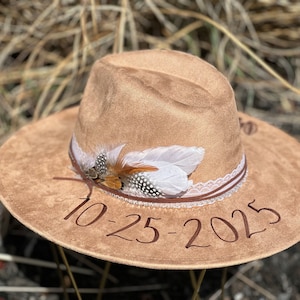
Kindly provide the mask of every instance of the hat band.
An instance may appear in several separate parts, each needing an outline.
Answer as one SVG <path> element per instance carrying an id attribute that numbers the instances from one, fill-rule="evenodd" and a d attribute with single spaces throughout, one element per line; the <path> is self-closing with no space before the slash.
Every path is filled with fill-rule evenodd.
<path id="1" fill-rule="evenodd" d="M 160 207 L 188 207 L 201 206 L 219 201 L 229 197 L 241 187 L 247 176 L 247 163 L 245 154 L 243 154 L 242 159 L 234 170 L 222 177 L 214 180 L 210 180 L 206 182 L 201 182 L 194 184 L 180 197 L 160 197 L 156 198 L 152 197 L 142 197 L 126 194 L 120 190 L 110 188 L 102 184 L 98 180 L 97 182 L 87 175 L 85 171 L 82 168 L 81 160 L 90 156 L 82 151 L 82 150 L 77 143 L 76 139 L 72 139 L 69 148 L 69 154 L 72 164 L 76 171 L 82 178 L 87 185 L 91 188 L 91 186 L 95 186 L 116 197 L 131 203 L 140 205 Z"/>
<path id="2" fill-rule="evenodd" d="M 205 200 L 209 197 L 210 198 L 216 197 L 222 194 L 227 192 L 235 187 L 239 182 L 243 180 L 247 172 L 247 167 L 246 158 L 244 153 L 240 162 L 236 168 L 230 173 L 222 177 L 215 180 L 210 180 L 206 182 L 200 182 L 195 184 L 191 186 L 188 190 L 182 197 L 201 197 L 201 199 Z"/>

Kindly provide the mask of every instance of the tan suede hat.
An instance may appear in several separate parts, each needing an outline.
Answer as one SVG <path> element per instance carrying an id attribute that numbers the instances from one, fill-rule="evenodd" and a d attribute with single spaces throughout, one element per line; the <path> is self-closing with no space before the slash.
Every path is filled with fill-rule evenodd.
<path id="1" fill-rule="evenodd" d="M 194 56 L 180 52 L 163 50 L 147 50 L 106 56 L 95 63 L 90 75 L 80 107 L 66 110 L 24 127 L 0 148 L 0 192 L 1 200 L 15 218 L 34 231 L 46 238 L 67 248 L 102 259 L 114 262 L 150 268 L 175 269 L 212 268 L 238 264 L 265 257 L 281 251 L 298 242 L 300 238 L 300 145 L 296 140 L 279 130 L 259 120 L 237 112 L 233 91 L 225 77 L 209 64 Z"/>

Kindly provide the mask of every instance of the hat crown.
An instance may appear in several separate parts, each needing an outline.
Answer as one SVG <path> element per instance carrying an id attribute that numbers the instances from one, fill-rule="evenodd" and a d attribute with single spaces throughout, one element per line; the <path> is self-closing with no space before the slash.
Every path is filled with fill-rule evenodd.
<path id="1" fill-rule="evenodd" d="M 240 139 L 240 128 L 233 91 L 226 78 L 211 65 L 196 57 L 176 51 L 158 50 L 147 50 L 145 51 L 131 52 L 107 56 L 97 61 L 93 67 L 82 100 L 78 119 L 75 128 L 74 134 L 80 148 L 86 153 L 97 154 L 99 147 L 110 147 L 125 144 L 121 155 L 134 151 L 142 151 L 150 148 L 176 145 L 204 148 L 205 154 L 201 163 L 191 175 L 191 179 L 195 182 L 206 182 L 223 178 L 237 167 L 243 156 L 243 151 Z"/>

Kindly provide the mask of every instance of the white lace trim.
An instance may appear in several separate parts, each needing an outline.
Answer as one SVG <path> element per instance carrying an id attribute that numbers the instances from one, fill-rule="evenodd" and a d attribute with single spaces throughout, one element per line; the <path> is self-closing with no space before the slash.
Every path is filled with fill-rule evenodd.
<path id="1" fill-rule="evenodd" d="M 144 206 L 158 208 L 188 208 L 199 207 L 215 203 L 215 202 L 224 200 L 224 199 L 228 198 L 233 194 L 238 191 L 243 184 L 246 180 L 248 174 L 247 170 L 246 172 L 243 179 L 235 186 L 230 190 L 221 195 L 207 200 L 203 200 L 188 202 L 178 202 L 170 203 L 148 202 L 143 202 L 143 201 L 126 198 L 125 194 L 124 197 L 111 193 L 104 191 L 104 192 L 113 196 L 119 199 L 134 205 L 140 206 Z M 177 199 L 180 200 L 180 198 Z"/>
<path id="2" fill-rule="evenodd" d="M 214 180 L 210 180 L 206 182 L 200 182 L 193 185 L 192 185 L 182 197 L 184 198 L 188 197 L 201 196 L 214 191 L 217 191 L 212 194 L 210 194 L 210 196 L 214 196 L 215 194 L 219 194 L 226 190 L 230 189 L 230 187 L 234 187 L 241 179 L 244 175 L 244 173 L 240 171 L 242 171 L 245 167 L 246 159 L 244 154 L 241 160 L 236 168 L 230 173 L 225 175 L 224 177 L 218 178 Z M 219 189 L 219 188 L 223 186 L 225 186 L 223 188 Z M 241 173 L 240 176 L 236 176 L 240 173 Z"/>

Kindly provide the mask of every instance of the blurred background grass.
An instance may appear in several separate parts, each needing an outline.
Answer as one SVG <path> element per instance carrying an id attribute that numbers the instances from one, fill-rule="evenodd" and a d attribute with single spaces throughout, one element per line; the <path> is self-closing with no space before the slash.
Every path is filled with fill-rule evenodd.
<path id="1" fill-rule="evenodd" d="M 13 133 L 23 125 L 68 107 L 79 104 L 90 69 L 95 60 L 107 54 L 140 49 L 162 48 L 179 50 L 197 55 L 216 66 L 230 81 L 235 91 L 238 109 L 267 121 L 300 138 L 300 2 L 296 0 L 181 0 L 177 1 L 153 0 L 121 0 L 117 1 L 101 0 L 56 0 L 50 1 L 0 0 L 0 145 Z M 285 299 L 298 299 L 299 276 L 295 271 L 299 264 L 299 247 L 264 260 L 266 266 L 272 265 L 274 269 L 253 269 L 256 275 L 263 274 L 257 281 L 277 295 L 284 290 L 283 283 L 284 275 L 290 280 L 287 289 L 294 286 L 289 293 L 284 293 Z M 140 278 L 142 270 L 119 268 L 120 272 L 138 272 L 136 278 Z M 12 236 L 12 243 L 8 243 L 7 247 L 16 247 L 14 254 L 20 246 L 15 246 L 16 236 Z M 251 299 L 261 299 L 262 291 L 255 298 L 253 293 L 249 293 Z M 24 243 L 29 247 L 34 240 L 32 236 Z M 239 285 L 237 290 L 231 293 L 238 295 L 242 293 Z M 19 236 L 24 236 L 26 229 L 21 227 Z M 21 226 L 13 221 L 11 228 Z M 263 299 L 278 299 L 270 295 Z M 176 293 L 182 288 L 178 282 Z M 269 279 L 265 285 L 261 281 Z M 208 279 L 207 283 L 216 282 Z M 172 276 L 170 282 L 175 282 Z"/>
<path id="2" fill-rule="evenodd" d="M 86 0 L 57 0 L 51 1 L 1 0 L 0 8 L 0 144 L 23 124 L 79 103 L 91 67 L 94 61 L 106 54 L 140 49 L 159 48 L 168 48 L 188 52 L 203 58 L 213 64 L 228 77 L 236 93 L 238 108 L 248 113 L 266 120 L 296 135 L 300 135 L 300 98 L 299 89 L 290 86 L 300 87 L 300 3 L 296 0 L 225 0 L 195 0 L 166 1 L 162 0 L 108 1 Z M 260 63 L 259 58 L 263 61 L 281 76 L 282 80 L 276 78 Z"/>

